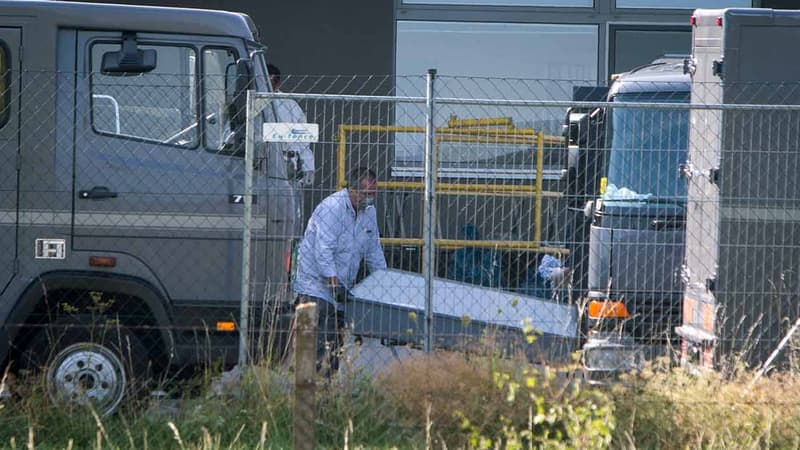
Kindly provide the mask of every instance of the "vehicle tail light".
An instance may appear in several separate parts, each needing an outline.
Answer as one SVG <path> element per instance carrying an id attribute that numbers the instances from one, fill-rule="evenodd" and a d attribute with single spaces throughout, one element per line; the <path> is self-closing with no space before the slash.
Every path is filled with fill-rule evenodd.
<path id="1" fill-rule="evenodd" d="M 588 305 L 588 316 L 593 319 L 612 318 L 628 318 L 630 315 L 624 303 L 617 301 L 603 300 L 605 301 L 591 300 Z"/>

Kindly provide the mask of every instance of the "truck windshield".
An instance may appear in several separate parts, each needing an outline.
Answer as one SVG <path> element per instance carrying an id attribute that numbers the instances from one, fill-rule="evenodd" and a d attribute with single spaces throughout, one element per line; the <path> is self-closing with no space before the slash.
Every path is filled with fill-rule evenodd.
<path id="1" fill-rule="evenodd" d="M 608 185 L 603 200 L 623 201 L 632 206 L 643 206 L 649 202 L 681 203 L 685 201 L 687 190 L 686 182 L 680 179 L 678 167 L 687 158 L 689 110 L 685 109 L 643 108 L 612 108 L 609 135 Z M 612 101 L 621 102 L 688 103 L 689 92 L 671 92 L 618 94 Z"/>

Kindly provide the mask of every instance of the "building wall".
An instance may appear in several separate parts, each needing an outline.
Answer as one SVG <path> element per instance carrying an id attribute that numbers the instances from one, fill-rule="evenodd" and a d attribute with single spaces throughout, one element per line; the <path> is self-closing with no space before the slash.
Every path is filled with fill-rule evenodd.
<path id="1" fill-rule="evenodd" d="M 794 0 L 448 0 L 300 0 L 293 1 L 211 0 L 83 0 L 92 2 L 123 3 L 217 9 L 244 12 L 251 16 L 260 30 L 262 42 L 269 47 L 269 56 L 286 74 L 303 75 L 394 75 L 396 67 L 403 68 L 404 55 L 397 55 L 396 38 L 398 28 L 414 22 L 427 23 L 435 26 L 441 23 L 460 24 L 467 29 L 472 25 L 488 24 L 588 25 L 596 28 L 596 76 L 601 83 L 609 75 L 649 61 L 662 53 L 688 53 L 689 34 L 688 19 L 693 7 L 758 6 L 780 8 L 799 7 Z M 484 67 L 475 65 L 476 73 L 463 73 L 459 75 L 488 75 Z"/>
<path id="2" fill-rule="evenodd" d="M 88 0 L 100 3 L 122 3 L 226 10 L 246 13 L 255 21 L 261 36 L 261 42 L 268 47 L 268 58 L 286 74 L 303 75 L 390 75 L 393 69 L 393 4 L 387 0 L 295 0 L 291 1 L 215 0 Z"/>

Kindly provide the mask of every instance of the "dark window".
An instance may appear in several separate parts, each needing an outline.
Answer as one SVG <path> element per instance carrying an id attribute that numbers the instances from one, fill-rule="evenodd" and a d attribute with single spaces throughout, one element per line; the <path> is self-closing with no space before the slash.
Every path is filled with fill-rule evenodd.
<path id="1" fill-rule="evenodd" d="M 639 66 L 645 65 L 666 54 L 677 54 L 688 55 L 691 51 L 691 40 L 692 36 L 690 27 L 677 27 L 611 26 L 609 40 L 611 44 L 611 50 L 609 56 L 609 70 L 611 74 L 625 72 Z"/>
<path id="2" fill-rule="evenodd" d="M 8 121 L 10 114 L 10 102 L 11 98 L 10 93 L 11 81 L 11 72 L 12 68 L 10 62 L 8 49 L 4 42 L 0 41 L 0 128 L 2 128 Z"/>

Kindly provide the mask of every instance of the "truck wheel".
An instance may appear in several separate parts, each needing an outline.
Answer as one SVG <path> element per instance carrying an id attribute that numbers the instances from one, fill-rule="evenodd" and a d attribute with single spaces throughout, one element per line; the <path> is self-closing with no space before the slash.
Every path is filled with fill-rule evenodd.
<path id="1" fill-rule="evenodd" d="M 90 404 L 102 415 L 109 415 L 116 411 L 125 396 L 136 397 L 142 393 L 143 380 L 137 378 L 146 373 L 147 354 L 140 341 L 133 333 L 120 325 L 105 328 L 91 327 L 85 317 L 58 320 L 53 325 L 53 331 L 42 330 L 31 343 L 27 352 L 30 357 L 27 362 L 30 367 L 33 362 L 45 375 L 45 382 L 49 397 L 53 403 L 63 407 L 78 406 Z"/>

